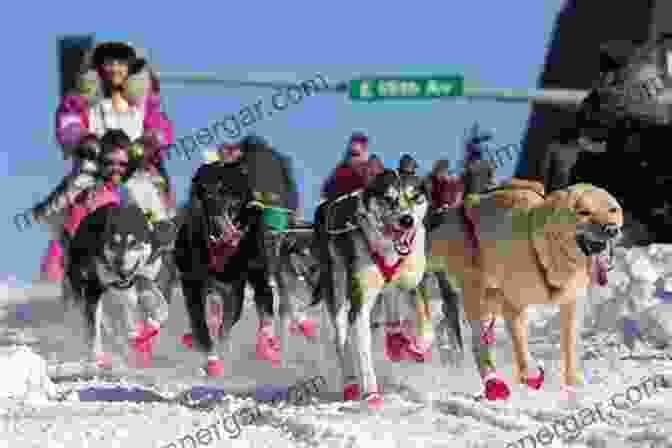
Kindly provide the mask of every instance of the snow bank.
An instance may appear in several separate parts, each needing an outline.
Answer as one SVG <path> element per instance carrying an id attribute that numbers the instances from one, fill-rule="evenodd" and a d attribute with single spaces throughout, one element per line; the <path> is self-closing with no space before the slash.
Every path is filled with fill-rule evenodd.
<path id="1" fill-rule="evenodd" d="M 644 341 L 656 346 L 667 345 L 672 341 L 672 245 L 653 244 L 648 246 L 628 248 L 618 247 L 614 249 L 614 269 L 608 275 L 608 285 L 604 287 L 592 286 L 589 292 L 589 300 L 584 305 L 584 330 L 606 331 L 619 333 L 626 344 L 633 339 Z M 557 331 L 559 322 L 557 307 L 535 306 L 530 309 L 530 320 L 542 331 Z"/>
<path id="2" fill-rule="evenodd" d="M 26 346 L 0 347 L 0 372 L 3 372 L 0 384 L 0 399 L 13 399 L 31 402 L 43 402 L 56 397 L 57 392 L 56 387 L 49 378 L 47 374 L 47 364 L 45 360 Z"/>

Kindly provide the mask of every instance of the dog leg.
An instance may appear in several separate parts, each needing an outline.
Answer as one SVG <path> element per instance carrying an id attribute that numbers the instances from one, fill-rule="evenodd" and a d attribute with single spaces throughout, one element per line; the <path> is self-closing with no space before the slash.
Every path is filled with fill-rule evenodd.
<path id="1" fill-rule="evenodd" d="M 385 289 L 380 293 L 380 297 L 374 306 L 372 311 L 379 307 L 384 309 L 385 321 L 385 333 L 384 352 L 387 359 L 392 362 L 399 362 L 408 358 L 408 349 L 411 344 L 411 340 L 408 335 L 409 328 L 405 328 L 402 324 L 402 318 L 399 303 L 400 297 L 404 292 L 394 287 L 390 287 Z M 410 325 L 412 331 L 413 322 L 411 321 Z M 408 322 L 404 321 L 407 327 L 409 326 Z M 407 330 L 405 334 L 404 330 Z"/>
<path id="2" fill-rule="evenodd" d="M 349 316 L 351 322 L 349 336 L 355 355 L 357 369 L 360 375 L 363 393 L 368 405 L 373 408 L 380 407 L 383 403 L 380 387 L 378 387 L 371 350 L 371 337 L 370 320 L 371 312 L 384 286 L 384 280 L 377 267 L 373 266 L 368 269 L 358 272 L 353 279 L 353 294 L 351 299 L 356 305 L 354 316 Z M 349 314 L 353 314 L 352 309 Z"/>
<path id="3" fill-rule="evenodd" d="M 151 355 L 152 343 L 151 339 L 155 334 L 149 332 L 151 331 L 146 324 L 143 314 L 140 310 L 141 306 L 140 291 L 143 287 L 137 284 L 135 286 L 125 290 L 116 291 L 115 295 L 121 302 L 122 316 L 123 326 L 125 327 L 127 338 L 124 350 L 128 365 L 135 368 L 147 368 L 151 366 Z"/>
<path id="4" fill-rule="evenodd" d="M 154 281 L 142 274 L 138 274 L 136 282 L 136 288 L 138 296 L 138 303 L 144 312 L 144 321 L 140 320 L 140 334 L 136 340 L 134 346 L 137 352 L 142 353 L 144 358 L 143 363 L 146 367 L 150 367 L 152 355 L 156 342 L 160 332 L 160 328 L 164 325 L 168 318 L 168 304 L 162 292 Z"/>
<path id="5" fill-rule="evenodd" d="M 217 343 L 220 339 L 220 334 L 223 321 L 223 301 L 220 292 L 217 288 L 211 286 L 206 289 L 204 302 L 206 317 L 206 323 L 208 330 L 209 337 L 212 342 L 212 348 L 207 354 L 207 358 L 206 371 L 209 377 L 213 377 L 222 376 L 224 372 L 224 364 L 219 355 L 219 348 Z"/>
<path id="6" fill-rule="evenodd" d="M 461 318 L 459 306 L 459 298 L 457 293 L 448 280 L 445 272 L 434 273 L 437 279 L 442 301 L 442 309 L 443 317 L 439 323 L 437 330 L 440 339 L 438 348 L 441 359 L 443 365 L 450 365 L 456 367 L 460 365 L 464 359 L 464 350 L 461 326 Z M 425 294 L 429 296 L 428 280 L 428 273 L 419 289 L 425 289 Z"/>
<path id="7" fill-rule="evenodd" d="M 275 334 L 274 311 L 275 302 L 273 289 L 269 283 L 267 271 L 254 270 L 249 272 L 249 280 L 254 290 L 254 298 L 259 317 L 259 326 L 256 339 L 256 351 L 257 359 L 262 360 L 271 361 L 273 367 L 280 367 L 281 363 L 280 352 L 281 349 L 279 339 Z"/>
<path id="8" fill-rule="evenodd" d="M 223 376 L 225 368 L 225 359 L 230 359 L 232 351 L 231 338 L 232 329 L 240 319 L 244 303 L 245 287 L 246 283 L 244 279 L 231 283 L 224 283 L 211 279 L 211 285 L 206 296 L 207 315 L 206 319 L 209 333 L 213 344 L 212 350 L 207 355 L 206 369 L 208 376 L 213 377 Z"/>
<path id="9" fill-rule="evenodd" d="M 290 303 L 285 282 L 280 273 L 271 278 L 271 285 L 274 307 L 274 314 L 278 316 L 279 330 L 279 349 L 280 367 L 287 368 L 288 366 L 287 362 L 289 354 L 289 336 L 293 322 L 293 308 Z"/>
<path id="10" fill-rule="evenodd" d="M 577 350 L 577 322 L 576 301 L 571 301 L 560 305 L 560 315 L 561 337 L 560 341 L 562 366 L 562 374 L 563 384 L 571 394 L 578 383 L 580 375 L 578 370 L 576 348 Z"/>
<path id="11" fill-rule="evenodd" d="M 242 311 L 244 306 L 246 281 L 239 280 L 231 284 L 221 284 L 218 289 L 223 300 L 223 318 L 219 336 L 220 355 L 225 359 L 228 359 L 233 351 L 231 336 L 233 328 L 239 321 L 242 315 Z"/>
<path id="12" fill-rule="evenodd" d="M 432 321 L 431 306 L 431 296 L 424 282 L 427 276 L 423 276 L 423 279 L 418 287 L 408 292 L 408 296 L 413 298 L 414 309 L 416 316 L 413 334 L 410 337 L 412 342 L 408 347 L 408 356 L 417 362 L 425 362 L 431 360 L 432 352 L 432 345 L 434 338 L 434 330 Z"/>
<path id="13" fill-rule="evenodd" d="M 354 352 L 352 344 L 348 337 L 349 324 L 348 321 L 348 307 L 342 303 L 338 310 L 331 311 L 329 312 L 334 330 L 334 343 L 343 378 L 344 394 L 344 401 L 357 401 L 361 399 L 361 390 L 357 372 L 354 363 Z"/>
<path id="14" fill-rule="evenodd" d="M 485 397 L 489 400 L 507 400 L 510 394 L 510 389 L 503 377 L 496 371 L 495 359 L 494 316 L 492 319 L 474 320 L 470 321 L 470 325 L 472 334 L 472 345 L 473 355 L 483 383 Z"/>
<path id="15" fill-rule="evenodd" d="M 541 389 L 544 383 L 545 377 L 545 372 L 541 363 L 535 361 L 529 351 L 528 341 L 529 329 L 528 314 L 527 309 L 515 309 L 506 300 L 502 301 L 507 331 L 511 337 L 513 353 L 513 381 L 520 384 L 525 384 L 532 389 L 537 390 Z"/>
<path id="16" fill-rule="evenodd" d="M 294 301 L 301 301 L 294 298 L 299 294 L 300 289 L 297 276 L 289 271 L 289 263 L 292 261 L 287 257 L 283 266 L 278 275 L 279 285 L 280 300 L 279 314 L 284 312 L 291 316 L 291 321 L 289 329 L 290 333 L 295 336 L 302 335 L 310 342 L 316 342 L 318 325 L 315 320 L 308 318 L 306 308 L 311 298 L 306 299 L 299 310 L 295 305 Z"/>
<path id="17" fill-rule="evenodd" d="M 361 389 L 354 363 L 354 354 L 348 336 L 349 327 L 348 312 L 350 308 L 348 298 L 349 285 L 347 263 L 333 250 L 330 254 L 332 262 L 328 269 L 323 274 L 323 289 L 321 293 L 325 294 L 326 310 L 334 331 L 333 341 L 342 376 L 343 392 L 344 401 L 358 401 L 361 397 Z"/>
<path id="18" fill-rule="evenodd" d="M 112 367 L 112 360 L 110 354 L 103 351 L 102 340 L 102 322 L 103 318 L 102 297 L 97 302 L 95 306 L 94 314 L 93 331 L 91 349 L 92 358 L 98 368 L 108 369 Z"/>

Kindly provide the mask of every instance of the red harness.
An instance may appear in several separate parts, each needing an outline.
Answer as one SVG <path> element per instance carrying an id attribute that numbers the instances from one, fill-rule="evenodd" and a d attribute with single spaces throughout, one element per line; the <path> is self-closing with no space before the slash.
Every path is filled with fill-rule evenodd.
<path id="1" fill-rule="evenodd" d="M 373 252 L 373 257 L 381 273 L 385 279 L 389 282 L 399 273 L 401 265 L 403 259 L 401 256 L 394 264 L 390 265 L 386 264 L 385 259 L 382 255 Z"/>
<path id="2" fill-rule="evenodd" d="M 240 251 L 239 244 L 233 245 L 229 242 L 224 240 L 213 242 L 212 241 L 208 243 L 209 260 L 209 270 L 222 273 L 230 257 L 235 255 Z"/>

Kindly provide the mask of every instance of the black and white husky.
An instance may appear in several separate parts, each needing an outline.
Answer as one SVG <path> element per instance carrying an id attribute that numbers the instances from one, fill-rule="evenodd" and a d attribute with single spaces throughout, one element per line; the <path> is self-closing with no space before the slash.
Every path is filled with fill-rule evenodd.
<path id="1" fill-rule="evenodd" d="M 158 229 L 151 230 L 142 209 L 134 205 L 122 207 L 108 206 L 99 208 L 83 220 L 68 248 L 68 265 L 66 274 L 71 284 L 75 302 L 83 305 L 83 314 L 89 330 L 89 341 L 92 355 L 99 367 L 110 367 L 111 358 L 102 349 L 103 300 L 115 302 L 109 304 L 119 306 L 123 311 L 122 324 L 127 334 L 130 350 L 129 363 L 146 367 L 151 360 L 152 340 L 168 317 L 168 306 L 174 281 L 174 276 L 155 239 Z"/>
<path id="2" fill-rule="evenodd" d="M 407 187 L 396 171 L 386 170 L 372 180 L 371 184 L 363 191 L 344 196 L 321 206 L 318 238 L 325 243 L 322 251 L 328 272 L 324 290 L 318 292 L 316 301 L 325 300 L 336 332 L 336 346 L 344 378 L 344 399 L 349 400 L 366 399 L 370 406 L 382 405 L 382 396 L 374 370 L 371 348 L 371 316 L 378 300 L 385 296 L 384 307 L 389 318 L 398 313 L 399 294 L 381 294 L 386 291 L 410 291 L 417 287 L 424 275 L 426 262 L 424 220 L 428 207 L 427 195 L 420 189 Z"/>

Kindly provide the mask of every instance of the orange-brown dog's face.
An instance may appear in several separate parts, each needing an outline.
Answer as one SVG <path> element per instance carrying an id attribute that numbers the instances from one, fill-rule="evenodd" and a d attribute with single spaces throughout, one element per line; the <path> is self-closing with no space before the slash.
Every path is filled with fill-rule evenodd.
<path id="1" fill-rule="evenodd" d="M 577 196 L 572 208 L 577 220 L 577 241 L 584 251 L 591 253 L 601 252 L 606 247 L 606 243 L 620 238 L 623 224 L 623 211 L 616 199 L 603 189 L 597 188 L 582 192 L 571 192 Z"/>

